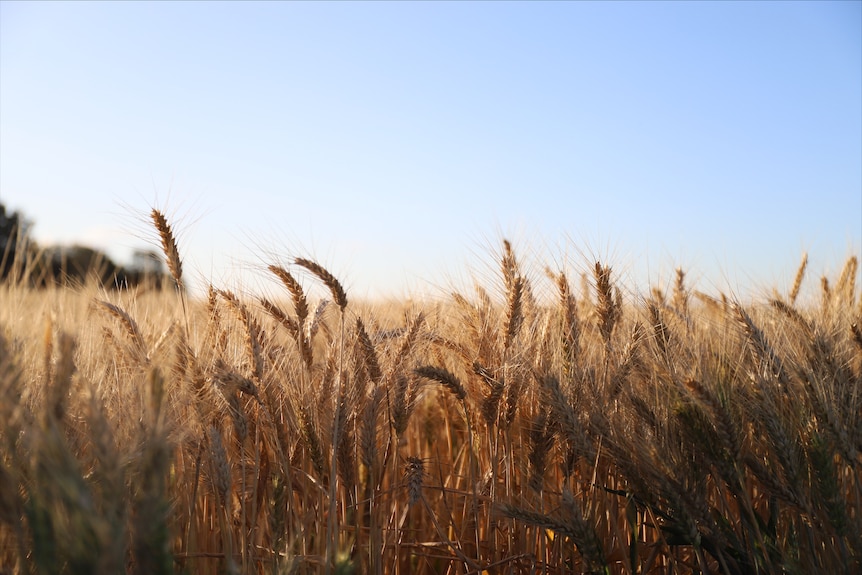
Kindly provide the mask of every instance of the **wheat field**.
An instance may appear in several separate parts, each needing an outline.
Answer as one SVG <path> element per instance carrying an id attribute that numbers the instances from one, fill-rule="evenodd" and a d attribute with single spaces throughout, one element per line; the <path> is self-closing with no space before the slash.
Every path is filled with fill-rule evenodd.
<path id="1" fill-rule="evenodd" d="M 196 301 L 185 292 L 181 252 L 166 216 L 154 209 L 151 216 L 172 278 L 170 289 L 108 291 L 95 284 L 34 290 L 19 282 L 0 284 L 0 573 L 268 574 L 307 573 L 431 574 L 560 573 L 861 573 L 862 567 L 862 301 L 856 283 L 858 260 L 852 256 L 834 278 L 820 279 L 819 300 L 801 302 L 800 287 L 809 282 L 804 258 L 793 286 L 781 286 L 761 302 L 691 291 L 681 269 L 669 294 L 653 288 L 648 297 L 626 297 L 611 268 L 595 261 L 579 279 L 556 269 L 537 276 L 524 271 L 507 241 L 500 250 L 498 279 L 471 292 L 444 294 L 433 303 L 354 303 L 335 274 L 308 258 L 273 262 L 266 271 L 283 289 L 265 297 L 210 285 L 206 297 Z"/>

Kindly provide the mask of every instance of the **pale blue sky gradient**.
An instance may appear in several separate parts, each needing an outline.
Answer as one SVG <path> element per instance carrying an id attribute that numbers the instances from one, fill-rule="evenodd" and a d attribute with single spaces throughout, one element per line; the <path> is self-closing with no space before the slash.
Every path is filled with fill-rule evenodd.
<path id="1" fill-rule="evenodd" d="M 34 219 L 37 240 L 96 244 L 121 260 L 153 235 L 140 217 L 156 205 L 176 219 L 191 281 L 253 284 L 254 268 L 274 257 L 308 256 L 319 259 L 359 297 L 445 289 L 448 280 L 494 258 L 488 249 L 505 236 L 544 263 L 584 266 L 598 256 L 629 276 L 633 289 L 668 280 L 674 267 L 682 264 L 705 291 L 749 289 L 791 280 L 802 251 L 810 251 L 813 275 L 833 270 L 862 245 L 862 2 L 367 3 L 55 3 L 2 1 L 0 5 L 0 201 Z"/>

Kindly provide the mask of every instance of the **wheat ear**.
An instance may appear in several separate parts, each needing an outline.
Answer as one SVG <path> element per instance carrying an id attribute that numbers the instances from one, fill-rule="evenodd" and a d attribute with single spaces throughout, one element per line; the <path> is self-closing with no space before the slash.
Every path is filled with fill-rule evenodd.
<path id="1" fill-rule="evenodd" d="M 520 275 L 518 266 L 510 241 L 503 239 L 503 255 L 501 261 L 501 269 L 507 291 L 511 291 L 515 280 Z"/>
<path id="2" fill-rule="evenodd" d="M 800 265 L 797 271 L 791 291 L 789 295 L 790 304 L 795 305 L 808 264 L 808 253 L 803 253 Z"/>
<path id="3" fill-rule="evenodd" d="M 562 344 L 566 375 L 573 375 L 580 353 L 580 325 L 576 301 L 564 272 L 560 272 L 556 279 L 559 295 L 560 312 L 562 327 Z"/>
<path id="4" fill-rule="evenodd" d="M 767 362 L 773 374 L 781 384 L 786 394 L 790 381 L 788 375 L 784 368 L 782 360 L 777 354 L 765 334 L 754 322 L 750 316 L 740 304 L 736 303 L 733 307 L 737 321 L 743 328 L 748 337 L 748 344 L 755 356 Z"/>
<path id="5" fill-rule="evenodd" d="M 304 268 L 320 279 L 329 289 L 336 304 L 340 307 L 343 312 L 346 307 L 348 302 L 346 293 L 339 281 L 327 270 L 319 264 L 310 260 L 303 258 L 295 258 L 294 263 Z"/>
<path id="6" fill-rule="evenodd" d="M 438 382 L 451 392 L 458 400 L 463 402 L 466 398 L 466 391 L 458 378 L 453 374 L 444 368 L 427 365 L 415 368 L 414 373 L 427 379 Z"/>
<path id="7" fill-rule="evenodd" d="M 855 284 L 858 267 L 858 260 L 854 255 L 848 258 L 843 268 L 835 287 L 835 293 L 845 299 L 849 307 L 852 307 L 855 299 Z"/>
<path id="8" fill-rule="evenodd" d="M 295 320 L 291 318 L 279 307 L 268 299 L 261 297 L 258 301 L 267 313 L 287 330 L 291 336 L 295 337 L 300 333 L 299 328 Z"/>
<path id="9" fill-rule="evenodd" d="M 505 354 L 510 348 L 520 329 L 523 320 L 522 299 L 524 288 L 524 281 L 522 276 L 516 275 L 511 281 L 507 296 L 507 312 L 504 329 L 504 338 L 503 353 Z"/>
<path id="10" fill-rule="evenodd" d="M 235 313 L 245 329 L 245 343 L 247 355 L 252 373 L 255 379 L 261 379 L 264 367 L 263 350 L 263 344 L 261 340 L 261 327 L 255 318 L 251 316 L 248 309 L 231 290 L 217 290 L 217 293 L 222 296 L 229 306 Z"/>
<path id="11" fill-rule="evenodd" d="M 537 492 L 541 492 L 544 484 L 544 477 L 547 465 L 547 457 L 553 448 L 555 437 L 554 429 L 549 423 L 548 411 L 541 409 L 529 427 L 529 451 L 528 458 L 530 473 L 528 484 L 530 488 Z"/>
<path id="12" fill-rule="evenodd" d="M 689 295 L 685 285 L 685 271 L 681 268 L 676 268 L 676 279 L 674 287 L 673 300 L 673 304 L 679 314 L 683 316 L 687 315 L 688 309 Z"/>
<path id="13" fill-rule="evenodd" d="M 136 321 L 124 310 L 118 306 L 102 300 L 95 301 L 111 315 L 120 321 L 128 337 L 134 345 L 135 352 L 139 355 L 138 359 L 146 359 L 146 344 Z"/>
<path id="14" fill-rule="evenodd" d="M 359 345 L 360 357 L 372 382 L 379 385 L 383 375 L 380 366 L 377 353 L 361 319 L 357 316 L 356 323 L 356 329 L 358 345 Z"/>
<path id="15" fill-rule="evenodd" d="M 151 217 L 158 232 L 161 240 L 162 248 L 166 258 L 169 271 L 177 287 L 181 291 L 185 290 L 182 278 L 182 264 L 174 234 L 164 215 L 158 209 L 152 209 L 151 213 Z"/>
<path id="16" fill-rule="evenodd" d="M 405 472 L 405 480 L 408 493 L 408 504 L 412 506 L 422 498 L 422 487 L 424 476 L 424 461 L 420 458 L 411 456 L 407 458 L 407 462 Z"/>
<path id="17" fill-rule="evenodd" d="M 303 326 L 308 315 L 309 310 L 307 300 L 301 285 L 288 271 L 281 267 L 276 265 L 271 265 L 267 267 L 272 273 L 278 277 L 290 293 L 300 328 Z"/>
<path id="18" fill-rule="evenodd" d="M 615 300 L 613 296 L 613 288 L 610 281 L 611 268 L 596 262 L 595 267 L 595 274 L 597 298 L 597 304 L 596 311 L 598 315 L 599 325 L 599 329 L 606 347 L 610 346 L 612 332 L 618 318 L 619 311 L 616 306 Z"/>

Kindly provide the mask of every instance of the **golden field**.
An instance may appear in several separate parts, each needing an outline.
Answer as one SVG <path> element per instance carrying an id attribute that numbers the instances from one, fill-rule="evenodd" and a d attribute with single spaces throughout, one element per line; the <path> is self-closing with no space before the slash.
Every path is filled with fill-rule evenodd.
<path id="1" fill-rule="evenodd" d="M 0 284 L 0 573 L 244 573 L 537 573 L 861 573 L 862 561 L 862 313 L 855 256 L 832 278 L 819 279 L 819 300 L 802 303 L 797 295 L 807 279 L 804 259 L 795 282 L 759 302 L 690 291 L 681 270 L 671 292 L 625 298 L 611 268 L 596 262 L 581 279 L 555 269 L 537 278 L 523 270 L 504 241 L 496 283 L 431 303 L 356 304 L 329 270 L 301 257 L 268 267 L 284 295 L 262 297 L 211 286 L 205 299 L 193 300 L 184 292 L 181 253 L 168 222 L 154 209 L 153 218 L 174 284 L 163 289 L 107 291 L 96 285 L 31 289 L 24 282 Z"/>

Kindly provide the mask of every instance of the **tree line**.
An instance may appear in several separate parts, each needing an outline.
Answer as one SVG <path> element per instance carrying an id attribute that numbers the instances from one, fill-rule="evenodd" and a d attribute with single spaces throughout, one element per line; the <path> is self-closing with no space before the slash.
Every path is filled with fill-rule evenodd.
<path id="1" fill-rule="evenodd" d="M 45 288 L 49 285 L 82 285 L 89 281 L 95 281 L 107 288 L 125 288 L 142 285 L 160 290 L 168 276 L 160 254 L 156 251 L 138 250 L 133 254 L 132 262 L 126 265 L 117 264 L 104 252 L 90 247 L 78 245 L 41 246 L 31 237 L 33 222 L 18 211 L 8 211 L 5 205 L 0 201 L 0 283 L 13 283 Z"/>

